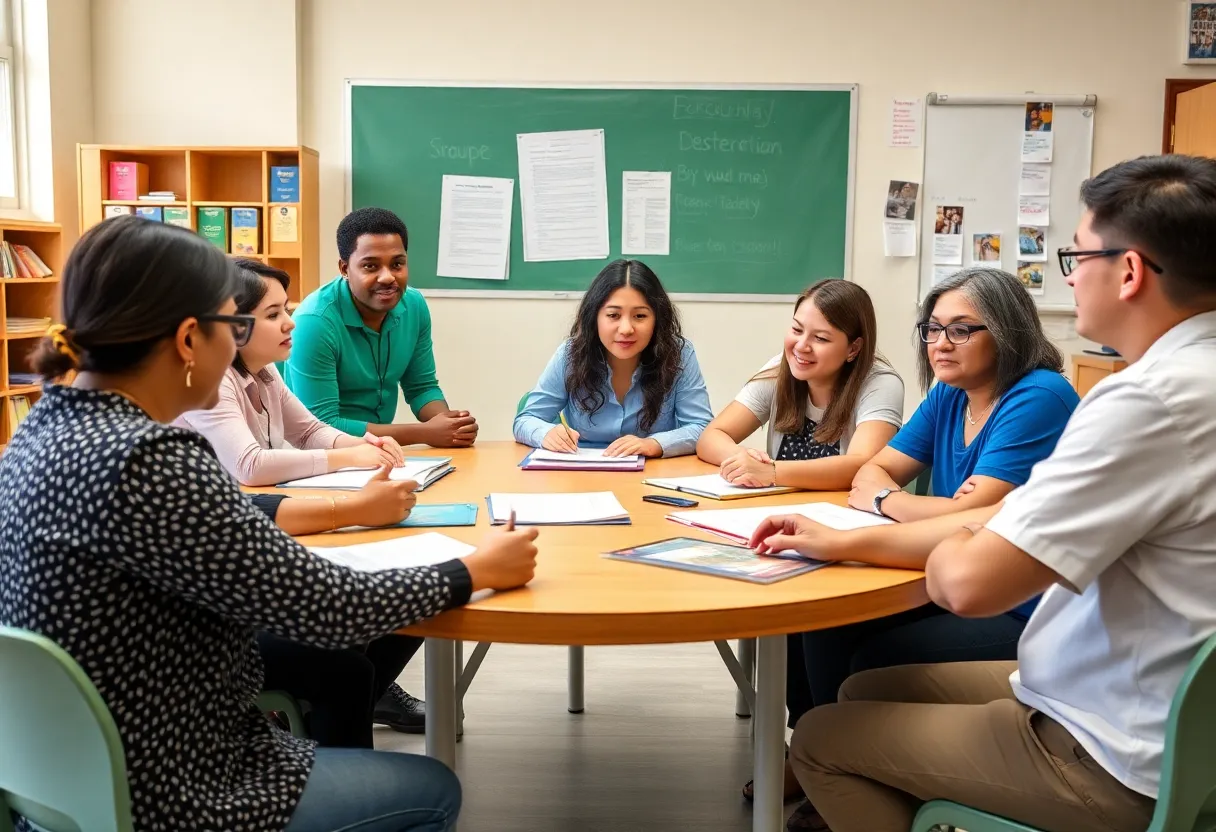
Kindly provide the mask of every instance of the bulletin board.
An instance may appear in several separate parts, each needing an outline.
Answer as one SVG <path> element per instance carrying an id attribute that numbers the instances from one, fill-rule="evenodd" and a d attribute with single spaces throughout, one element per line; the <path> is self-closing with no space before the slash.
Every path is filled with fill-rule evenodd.
<path id="1" fill-rule="evenodd" d="M 926 97 L 924 174 L 920 212 L 921 240 L 919 299 L 927 294 L 935 280 L 934 237 L 938 205 L 962 207 L 963 268 L 973 264 L 973 234 L 1000 233 L 1000 263 L 991 263 L 1017 275 L 1021 257 L 1018 233 L 1023 134 L 1027 125 L 1027 101 L 1053 102 L 1052 130 L 1054 137 L 1050 167 L 1049 222 L 1043 235 L 1044 263 L 1042 294 L 1033 298 L 1041 312 L 1074 312 L 1073 296 L 1058 266 L 1057 249 L 1070 246 L 1083 209 L 1078 192 L 1083 182 L 1090 177 L 1097 95 L 1052 95 L 1036 93 L 1002 96 L 960 96 L 932 93 Z"/>
<path id="2" fill-rule="evenodd" d="M 601 267 L 621 256 L 622 176 L 624 171 L 671 171 L 670 254 L 637 257 L 654 269 L 670 292 L 683 299 L 772 301 L 791 298 L 821 279 L 849 276 L 857 109 L 857 86 L 639 87 L 635 88 L 447 85 L 398 81 L 349 81 L 348 86 L 348 207 L 382 206 L 398 213 L 410 228 L 410 283 L 431 295 L 511 297 L 566 297 L 582 292 Z M 525 262 L 522 241 L 517 139 L 519 133 L 604 129 L 610 253 L 604 260 Z M 516 179 L 510 246 L 509 278 L 503 281 L 436 276 L 442 181 L 445 174 Z"/>

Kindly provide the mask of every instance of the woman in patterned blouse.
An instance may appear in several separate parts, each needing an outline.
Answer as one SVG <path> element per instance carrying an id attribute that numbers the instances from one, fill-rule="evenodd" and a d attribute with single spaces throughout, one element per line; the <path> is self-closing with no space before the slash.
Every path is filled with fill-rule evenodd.
<path id="1" fill-rule="evenodd" d="M 473 555 L 434 566 L 360 574 L 325 561 L 293 541 L 245 497 L 200 436 L 168 425 L 183 412 L 215 404 L 219 382 L 251 322 L 233 314 L 232 267 L 221 251 L 185 229 L 124 216 L 96 225 L 83 236 L 66 263 L 62 281 L 63 321 L 39 347 L 34 368 L 48 379 L 79 371 L 71 387 L 49 385 L 0 460 L 0 623 L 41 633 L 63 646 L 91 677 L 117 724 L 124 745 L 135 824 L 139 830 L 260 830 L 318 832 L 379 821 L 383 830 L 448 830 L 461 807 L 459 781 L 442 764 L 424 757 L 359 749 L 318 749 L 271 726 L 254 704 L 263 678 L 253 634 L 262 629 L 304 643 L 336 648 L 360 644 L 466 602 L 473 590 L 519 587 L 531 579 L 535 564 L 535 530 L 490 533 Z"/>

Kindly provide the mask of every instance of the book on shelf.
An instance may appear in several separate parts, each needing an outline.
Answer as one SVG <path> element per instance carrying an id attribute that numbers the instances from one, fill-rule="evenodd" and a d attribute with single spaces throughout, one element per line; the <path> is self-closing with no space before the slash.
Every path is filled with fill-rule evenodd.
<path id="1" fill-rule="evenodd" d="M 9 377 L 9 386 L 21 386 L 36 385 L 40 383 L 41 378 L 37 373 L 14 372 L 10 372 Z"/>
<path id="2" fill-rule="evenodd" d="M 228 209 L 224 207 L 197 207 L 197 229 L 199 234 L 220 248 L 224 252 L 228 252 Z"/>
<path id="3" fill-rule="evenodd" d="M 110 205 L 104 207 L 103 215 L 105 219 L 121 216 L 125 216 L 134 213 L 134 206 L 122 205 Z"/>
<path id="4" fill-rule="evenodd" d="M 300 189 L 299 184 L 299 166 L 271 166 L 270 171 L 270 202 L 275 203 L 294 203 L 299 202 Z"/>
<path id="5" fill-rule="evenodd" d="M 294 205 L 282 205 L 271 208 L 272 222 L 270 234 L 271 242 L 293 243 L 298 241 L 298 208 Z"/>
<path id="6" fill-rule="evenodd" d="M 1 241 L 0 246 L 0 279 L 34 279 L 50 277 L 53 273 L 46 265 L 28 246 Z"/>
<path id="7" fill-rule="evenodd" d="M 147 190 L 149 171 L 147 164 L 131 161 L 112 161 L 109 166 L 109 200 L 136 200 L 139 194 Z"/>
<path id="8" fill-rule="evenodd" d="M 258 255 L 260 247 L 260 210 L 256 208 L 242 207 L 233 207 L 231 211 L 231 253 L 239 255 Z"/>
<path id="9" fill-rule="evenodd" d="M 31 318 L 10 316 L 5 318 L 6 329 L 9 335 L 43 334 L 49 328 L 52 322 L 50 317 Z"/>
<path id="10" fill-rule="evenodd" d="M 136 207 L 136 215 L 152 221 L 163 222 L 163 209 L 159 206 L 141 206 Z"/>
<path id="11" fill-rule="evenodd" d="M 179 196 L 174 191 L 153 191 L 146 194 L 142 194 L 138 196 L 138 201 L 155 202 L 170 202 L 179 200 Z"/>
<path id="12" fill-rule="evenodd" d="M 166 206 L 163 210 L 163 220 L 166 225 L 174 225 L 188 229 L 192 228 L 189 217 L 189 209 L 184 207 L 172 207 Z"/>
<path id="13" fill-rule="evenodd" d="M 8 428 L 5 443 L 12 440 L 20 423 L 28 416 L 31 406 L 29 398 L 24 395 L 7 396 L 5 405 L 8 412 Z"/>

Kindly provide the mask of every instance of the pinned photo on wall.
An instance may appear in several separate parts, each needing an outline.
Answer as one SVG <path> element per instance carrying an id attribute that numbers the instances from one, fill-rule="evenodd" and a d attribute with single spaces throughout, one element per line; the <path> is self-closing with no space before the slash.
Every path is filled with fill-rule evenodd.
<path id="1" fill-rule="evenodd" d="M 1045 264 L 1036 262 L 1018 262 L 1018 277 L 1031 295 L 1040 296 L 1044 294 L 1044 280 Z"/>
<path id="2" fill-rule="evenodd" d="M 889 219 L 906 220 L 910 221 L 915 220 L 916 206 L 919 188 L 919 183 L 914 182 L 890 180 L 885 207 L 884 216 Z"/>
<path id="3" fill-rule="evenodd" d="M 1050 196 L 1051 172 L 1051 166 L 1046 164 L 1031 164 L 1022 164 L 1021 169 L 1019 187 L 1019 194 L 1029 196 Z"/>
<path id="4" fill-rule="evenodd" d="M 1050 197 L 1038 196 L 1019 196 L 1018 221 L 1020 225 L 1050 226 Z"/>
<path id="5" fill-rule="evenodd" d="M 1047 260 L 1045 249 L 1045 229 L 1039 227 L 1019 226 L 1018 255 L 1021 261 L 1043 262 Z"/>
<path id="6" fill-rule="evenodd" d="M 978 233 L 972 235 L 973 242 L 972 249 L 972 263 L 976 265 L 987 263 L 1001 263 L 1001 235 L 997 233 Z"/>
<path id="7" fill-rule="evenodd" d="M 1054 104 L 1047 102 L 1028 102 L 1025 106 L 1025 114 L 1021 161 L 1033 163 L 1048 163 L 1052 161 L 1054 140 L 1052 129 Z"/>
<path id="8" fill-rule="evenodd" d="M 962 266 L 963 240 L 962 232 L 964 209 L 959 206 L 937 206 L 934 227 L 934 239 L 933 264 Z"/>

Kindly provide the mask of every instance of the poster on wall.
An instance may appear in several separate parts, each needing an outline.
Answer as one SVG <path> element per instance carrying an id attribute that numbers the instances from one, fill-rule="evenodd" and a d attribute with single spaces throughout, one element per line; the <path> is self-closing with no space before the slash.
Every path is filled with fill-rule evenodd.
<path id="1" fill-rule="evenodd" d="M 1216 64 L 1216 2 L 1199 2 L 1195 0 L 1188 0 L 1183 4 L 1187 13 L 1186 24 L 1184 28 L 1184 64 Z"/>

